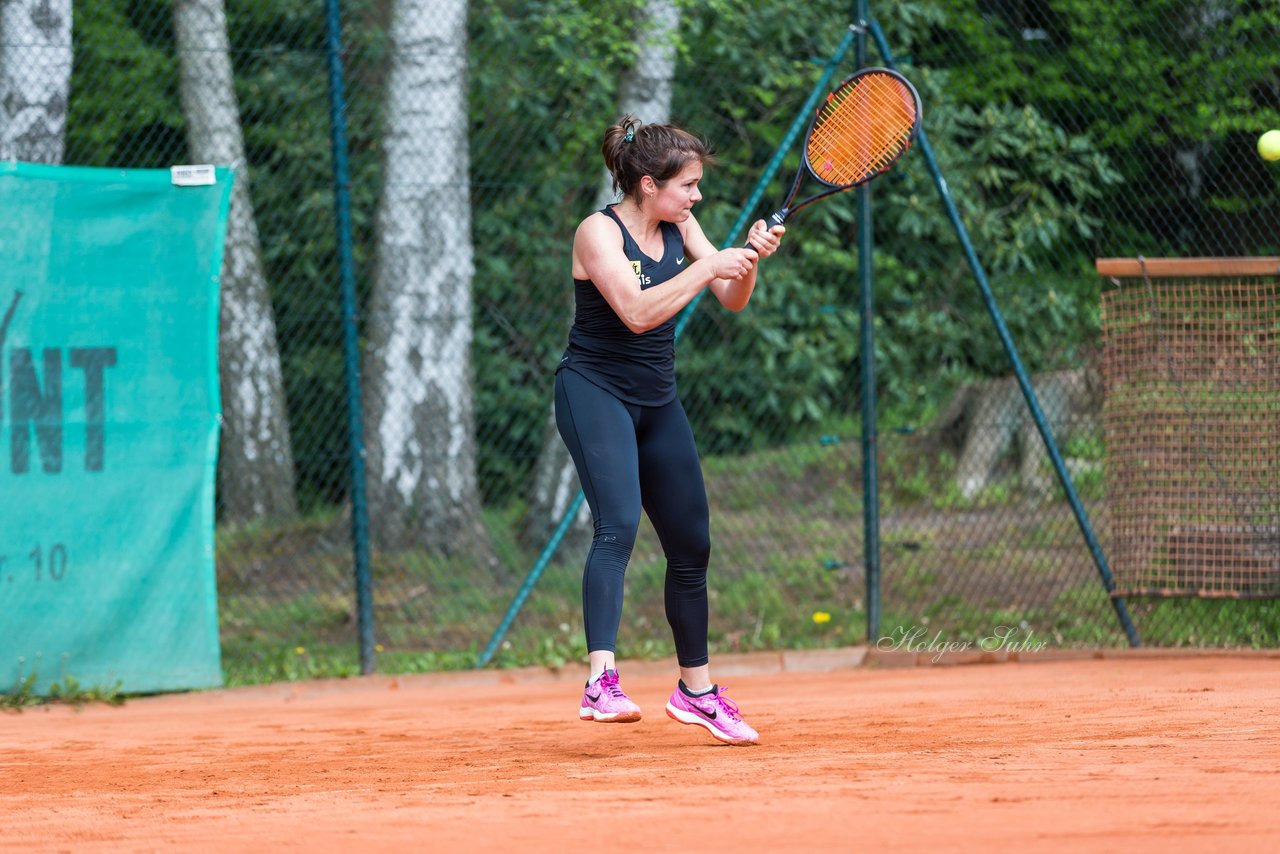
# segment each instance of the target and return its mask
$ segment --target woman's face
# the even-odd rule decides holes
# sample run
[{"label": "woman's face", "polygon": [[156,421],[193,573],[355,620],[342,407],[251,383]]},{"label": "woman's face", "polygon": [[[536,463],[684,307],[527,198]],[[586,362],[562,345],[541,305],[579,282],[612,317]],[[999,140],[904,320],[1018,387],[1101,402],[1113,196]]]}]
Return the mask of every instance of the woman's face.
[{"label": "woman's face", "polygon": [[677,174],[658,187],[650,202],[649,212],[662,220],[677,223],[683,222],[688,219],[691,209],[702,197],[699,188],[699,183],[703,176],[703,165],[700,160],[695,159],[686,164]]}]

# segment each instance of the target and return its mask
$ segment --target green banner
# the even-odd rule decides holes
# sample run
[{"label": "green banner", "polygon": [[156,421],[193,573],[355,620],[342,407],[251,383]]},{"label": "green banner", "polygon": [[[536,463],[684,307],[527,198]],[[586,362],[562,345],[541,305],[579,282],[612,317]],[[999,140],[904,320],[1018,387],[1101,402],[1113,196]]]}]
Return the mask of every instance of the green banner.
[{"label": "green banner", "polygon": [[0,163],[0,545],[0,692],[12,691],[34,673],[37,694],[73,678],[82,688],[122,686],[129,693],[217,686],[221,683],[214,562],[214,489],[220,406],[217,376],[218,283],[233,175],[226,169],[115,170]]}]

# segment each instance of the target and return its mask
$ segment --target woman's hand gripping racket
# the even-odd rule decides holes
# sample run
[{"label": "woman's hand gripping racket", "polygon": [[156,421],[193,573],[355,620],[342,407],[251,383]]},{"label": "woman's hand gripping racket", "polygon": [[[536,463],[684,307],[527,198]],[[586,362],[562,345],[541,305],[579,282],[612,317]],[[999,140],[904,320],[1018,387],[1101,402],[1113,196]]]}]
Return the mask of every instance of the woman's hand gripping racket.
[{"label": "woman's hand gripping racket", "polygon": [[[784,224],[789,216],[804,207],[826,197],[857,187],[888,170],[910,147],[921,119],[921,106],[918,93],[906,78],[894,71],[883,68],[868,68],[853,74],[832,91],[818,110],[806,136],[802,162],[783,206],[766,219],[766,228]],[[822,189],[797,204],[792,203],[807,176],[816,181]]]}]

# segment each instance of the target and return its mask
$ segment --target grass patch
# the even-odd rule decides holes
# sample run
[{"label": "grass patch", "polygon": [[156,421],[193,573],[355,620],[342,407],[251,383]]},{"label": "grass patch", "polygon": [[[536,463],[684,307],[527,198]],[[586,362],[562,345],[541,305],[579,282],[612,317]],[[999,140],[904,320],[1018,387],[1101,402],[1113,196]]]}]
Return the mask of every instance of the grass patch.
[{"label": "grass patch", "polygon": [[113,706],[122,705],[126,699],[121,682],[109,686],[93,685],[81,685],[75,677],[64,674],[58,680],[50,682],[44,692],[39,691],[40,682],[38,673],[34,672],[24,677],[20,675],[12,690],[0,694],[0,711],[19,711],[28,707],[55,704],[68,705],[78,709],[92,703],[102,703]]},{"label": "grass patch", "polygon": [[[979,641],[1001,626],[1014,626],[1056,646],[1122,646],[1127,642],[1072,514],[1061,497],[1031,500],[1018,487],[1015,473],[964,500],[954,485],[955,459],[918,434],[885,434],[880,442],[882,627],[925,626],[957,640]],[[854,423],[840,435],[818,435],[789,447],[705,459],[704,472],[712,508],[712,562],[709,576],[712,654],[767,649],[833,647],[867,642],[862,558],[863,514],[861,451]],[[218,535],[224,674],[228,685],[356,675],[359,668],[348,520],[341,512],[314,513],[291,528],[247,527]],[[374,605],[379,673],[471,669],[494,634],[542,548],[520,544],[521,505],[515,503],[485,512],[496,563],[482,566],[466,554],[443,556],[420,551],[373,555]],[[492,661],[498,667],[566,664],[586,660],[581,611],[582,548],[574,546],[554,556],[499,644]],[[1129,603],[1144,643],[1179,646],[1276,646],[1280,638],[1280,605],[1274,602],[1166,600]],[[674,652],[663,604],[665,562],[656,537],[645,520],[627,574],[619,656],[669,660]],[[1101,467],[1093,467],[1076,483],[1106,546]],[[1093,463],[1103,454],[1097,441],[1081,439],[1068,446],[1072,459]]]}]

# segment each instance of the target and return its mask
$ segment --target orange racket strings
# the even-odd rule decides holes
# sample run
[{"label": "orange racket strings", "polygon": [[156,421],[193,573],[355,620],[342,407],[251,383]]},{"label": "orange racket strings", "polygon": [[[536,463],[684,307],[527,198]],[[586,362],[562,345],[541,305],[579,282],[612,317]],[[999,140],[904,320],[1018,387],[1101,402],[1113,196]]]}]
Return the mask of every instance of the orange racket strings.
[{"label": "orange racket strings", "polygon": [[847,185],[857,183],[885,169],[909,147],[911,134],[917,117],[916,101],[908,87],[891,75],[873,73],[856,78],[851,84],[834,91],[820,110],[808,143],[806,154],[814,175],[831,185]]}]

